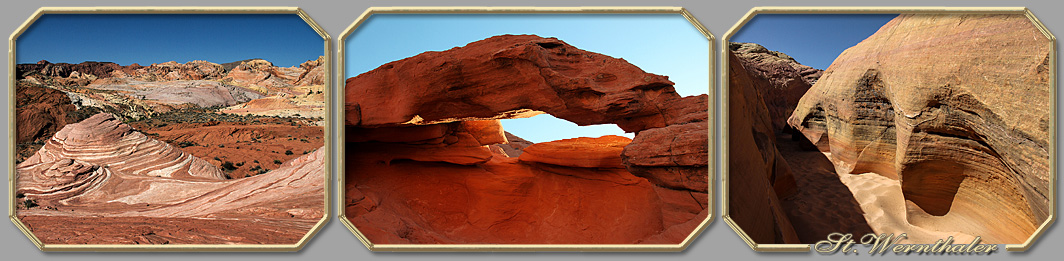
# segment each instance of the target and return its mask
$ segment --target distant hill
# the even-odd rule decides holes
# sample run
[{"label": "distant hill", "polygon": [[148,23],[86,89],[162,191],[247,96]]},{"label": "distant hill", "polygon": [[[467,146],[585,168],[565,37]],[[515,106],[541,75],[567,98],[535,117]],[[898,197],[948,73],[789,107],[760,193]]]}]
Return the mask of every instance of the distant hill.
[{"label": "distant hill", "polygon": [[253,59],[248,59],[237,61],[226,63],[220,64],[227,73],[237,66],[239,66],[241,63],[250,61],[255,60],[264,60],[266,59],[258,58],[251,58]]}]

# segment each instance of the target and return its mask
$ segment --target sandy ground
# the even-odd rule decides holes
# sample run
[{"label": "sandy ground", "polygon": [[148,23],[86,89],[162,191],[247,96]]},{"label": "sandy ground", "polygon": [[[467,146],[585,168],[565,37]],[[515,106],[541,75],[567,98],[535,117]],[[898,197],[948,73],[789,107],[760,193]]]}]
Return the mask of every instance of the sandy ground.
[{"label": "sandy ground", "polygon": [[[953,236],[955,242],[970,242],[975,236],[953,231],[939,231],[923,228],[909,223],[906,215],[928,215],[911,202],[903,198],[900,181],[891,179],[875,173],[870,172],[859,174],[838,174],[840,179],[849,189],[858,201],[868,223],[876,233],[892,233],[896,234],[907,233],[908,239],[902,242],[911,243],[933,243],[938,240]],[[823,154],[830,158],[830,153]]]},{"label": "sandy ground", "polygon": [[791,169],[798,187],[798,193],[781,199],[783,208],[787,213],[801,242],[806,243],[813,243],[826,239],[829,234],[837,232],[861,235],[869,233],[873,231],[863,216],[862,209],[849,189],[839,180],[834,166],[826,156],[818,151],[805,150],[799,147],[799,143],[791,140],[790,134],[777,135],[777,147],[783,155]]},{"label": "sandy ground", "polygon": [[799,190],[797,194],[783,199],[783,206],[788,213],[802,242],[811,243],[826,239],[827,234],[833,232],[852,233],[856,239],[868,233],[893,233],[897,235],[906,233],[908,238],[900,242],[909,243],[933,243],[938,240],[953,236],[955,242],[970,242],[975,236],[955,231],[939,231],[913,225],[908,221],[907,216],[930,216],[914,204],[904,199],[900,182],[875,173],[847,174],[838,173],[829,152],[806,150],[798,147],[798,142],[791,141],[790,134],[777,135],[778,148],[788,162],[795,177]]}]

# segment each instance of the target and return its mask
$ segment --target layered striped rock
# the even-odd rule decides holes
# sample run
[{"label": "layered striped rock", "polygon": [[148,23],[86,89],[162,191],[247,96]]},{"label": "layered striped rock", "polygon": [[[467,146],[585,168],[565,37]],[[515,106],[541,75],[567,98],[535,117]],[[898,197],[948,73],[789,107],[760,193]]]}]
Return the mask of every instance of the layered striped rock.
[{"label": "layered striped rock", "polygon": [[325,149],[319,149],[287,162],[265,174],[239,179],[229,179],[216,167],[160,142],[154,141],[116,121],[110,114],[98,114],[77,124],[69,125],[57,134],[51,143],[40,149],[34,157],[18,165],[16,191],[27,200],[33,200],[41,208],[19,209],[18,216],[72,216],[121,217],[126,216],[178,218],[263,218],[300,219],[299,224],[321,218],[325,212]]},{"label": "layered striped rock", "polygon": [[226,180],[226,175],[217,168],[202,160],[184,152],[167,143],[151,139],[142,133],[137,132],[108,113],[100,113],[81,122],[67,125],[59,131],[35,154],[24,161],[21,166],[52,162],[65,159],[74,159],[99,166],[104,166],[115,171],[137,176],[187,179]]},{"label": "layered striped rock", "polygon": [[[880,233],[903,232],[917,228],[939,233],[981,236],[986,242],[1015,244],[1022,243],[1051,215],[1050,125],[1053,120],[1050,63],[1053,43],[1023,15],[928,15],[910,14],[897,17],[867,39],[843,52],[801,100],[787,123],[829,153],[840,174],[875,173],[900,184],[900,195],[904,198],[906,213],[889,213],[906,222],[899,225],[870,223]],[[866,201],[863,206],[871,207],[879,203]],[[850,186],[859,195],[859,187]]]}]

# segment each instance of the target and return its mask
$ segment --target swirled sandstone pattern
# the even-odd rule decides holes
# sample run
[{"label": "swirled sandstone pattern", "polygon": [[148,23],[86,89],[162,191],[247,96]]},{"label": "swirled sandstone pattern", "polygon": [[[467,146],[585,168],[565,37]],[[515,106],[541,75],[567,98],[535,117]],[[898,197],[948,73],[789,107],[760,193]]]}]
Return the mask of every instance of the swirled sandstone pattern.
[{"label": "swirled sandstone pattern", "polygon": [[[881,175],[900,184],[900,195],[904,200],[893,213],[904,223],[870,223],[878,233],[915,228],[953,235],[982,236],[986,242],[1015,244],[1025,242],[1050,214],[1050,125],[1053,107],[1049,82],[1052,44],[1024,15],[907,15],[895,18],[870,37],[843,52],[801,100],[787,123],[828,153],[839,174]],[[861,202],[864,207],[875,203],[875,198]]]},{"label": "swirled sandstone pattern", "polygon": [[[86,243],[95,244],[120,243],[168,243],[203,244],[248,243],[294,244],[324,215],[324,150],[320,149],[284,163],[277,169],[260,175],[238,179],[227,179],[223,171],[166,143],[154,140],[118,121],[111,114],[100,113],[78,123],[67,125],[34,155],[17,166],[16,191],[28,207],[20,207],[16,215],[46,244]],[[249,225],[228,225],[231,229],[196,229],[236,221],[253,223]],[[112,226],[112,231],[101,232],[96,236],[84,234],[97,226]],[[158,224],[147,228],[134,218],[153,220]],[[242,238],[241,234],[264,236],[252,239]]]}]

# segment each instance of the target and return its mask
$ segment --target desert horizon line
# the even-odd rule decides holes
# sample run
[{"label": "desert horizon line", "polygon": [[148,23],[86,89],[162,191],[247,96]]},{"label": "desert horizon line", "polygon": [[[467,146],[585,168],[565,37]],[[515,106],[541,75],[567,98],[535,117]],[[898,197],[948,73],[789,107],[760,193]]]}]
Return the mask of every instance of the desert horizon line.
[{"label": "desert horizon line", "polygon": [[147,66],[171,63],[186,64],[194,62],[207,62],[221,65],[225,64],[258,60],[268,61],[276,67],[298,67],[302,63],[319,59],[324,58],[324,55],[320,55],[314,59],[308,59],[302,62],[289,66],[280,66],[268,59],[259,57],[232,61],[220,63],[203,59],[195,59],[183,62],[180,62],[173,60],[162,62],[145,63],[135,62],[123,65],[117,62],[96,60],[84,60],[79,62],[59,61],[54,61],[47,59],[41,59],[36,62],[26,62],[20,63],[16,62],[16,65],[30,65],[41,64],[45,62],[49,64],[67,64],[96,63],[106,63],[115,64],[121,66],[131,66],[135,65],[140,66]]}]

